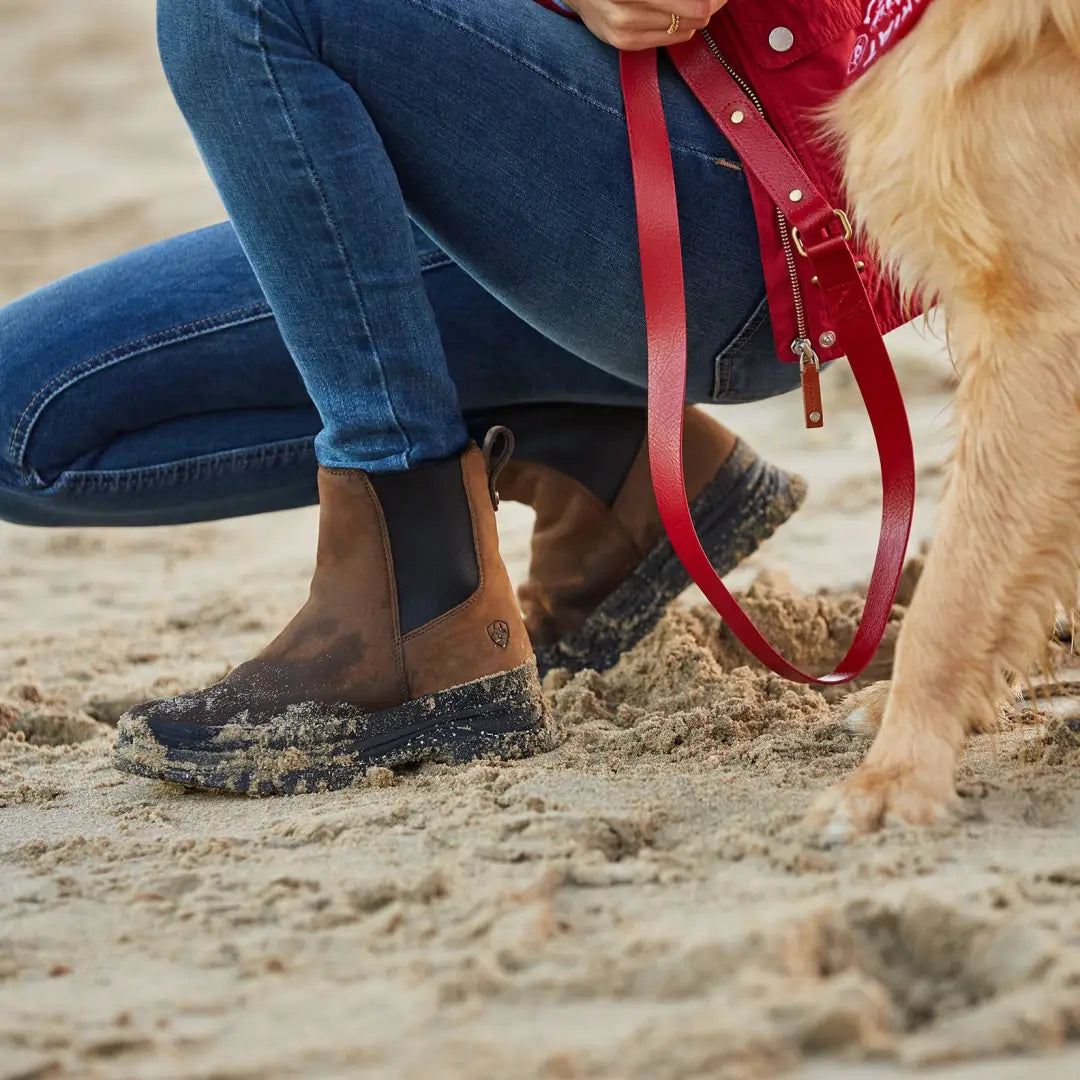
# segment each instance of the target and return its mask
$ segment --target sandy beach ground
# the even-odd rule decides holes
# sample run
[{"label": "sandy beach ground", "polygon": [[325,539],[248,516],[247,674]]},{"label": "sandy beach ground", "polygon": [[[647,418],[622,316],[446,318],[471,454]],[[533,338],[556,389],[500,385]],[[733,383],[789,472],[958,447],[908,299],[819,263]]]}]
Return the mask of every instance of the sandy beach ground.
[{"label": "sandy beach ground", "polygon": [[[155,531],[0,529],[0,1080],[327,1077],[664,1080],[688,1077],[874,1080],[918,1074],[960,1080],[1080,1077],[1080,991],[1080,749],[1066,724],[1017,706],[996,733],[973,741],[964,769],[965,820],[923,833],[887,832],[835,851],[814,847],[799,822],[814,793],[855,765],[867,744],[822,697],[739,666],[714,618],[687,602],[611,674],[549,679],[548,690],[568,738],[560,749],[535,761],[376,775],[345,793],[261,801],[201,795],[117,774],[110,765],[111,724],[128,701],[193,688],[219,677],[265,642],[303,599],[311,567],[316,514],[310,511]],[[149,0],[0,0],[0,303],[79,266],[224,216],[157,71]],[[812,496],[802,514],[732,578],[742,588],[767,571],[757,602],[806,658],[827,659],[851,624],[850,596],[870,569],[879,493],[866,425],[849,381],[835,371],[827,383],[828,428],[808,436],[791,398],[719,413],[767,455],[808,477]],[[915,542],[930,537],[949,443],[949,365],[933,335],[906,329],[893,339],[918,442],[921,491]],[[499,521],[512,574],[523,575],[529,514],[507,506]],[[1056,712],[1080,710],[1064,693]]]}]

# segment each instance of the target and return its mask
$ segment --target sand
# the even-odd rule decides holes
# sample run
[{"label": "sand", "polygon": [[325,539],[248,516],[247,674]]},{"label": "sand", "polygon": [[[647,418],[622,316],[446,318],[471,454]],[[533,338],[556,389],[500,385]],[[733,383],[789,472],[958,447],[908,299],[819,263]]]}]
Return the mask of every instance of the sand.
[{"label": "sand", "polygon": [[[840,849],[820,849],[799,822],[815,793],[856,764],[869,736],[849,730],[833,702],[749,668],[710,612],[693,610],[694,594],[610,674],[551,675],[546,686],[567,739],[559,749],[534,761],[372,774],[350,791],[270,801],[201,795],[115,773],[108,762],[114,722],[132,700],[194,688],[218,677],[266,641],[302,600],[310,571],[315,519],[310,511],[163,530],[0,531],[0,1078],[436,1077],[649,1080],[690,1077],[885,1080],[912,1074],[975,1080],[1080,1076],[1080,738],[1068,723],[1080,710],[1069,686],[1040,714],[1017,704],[996,733],[974,739],[963,768],[964,818],[925,832],[890,831]],[[151,4],[128,0],[83,8],[61,0],[0,0],[0,302],[92,260],[222,216],[155,66]],[[808,476],[811,497],[798,517],[732,578],[756,606],[804,661],[825,660],[841,646],[874,545],[877,486],[866,430],[850,381],[835,371],[826,384],[827,429],[813,436],[799,430],[795,400],[717,413],[778,463]],[[932,336],[908,330],[894,338],[918,442],[921,489],[915,542],[931,536],[948,441],[949,368]],[[507,505],[499,522],[512,575],[522,577],[530,523],[528,513]]]}]

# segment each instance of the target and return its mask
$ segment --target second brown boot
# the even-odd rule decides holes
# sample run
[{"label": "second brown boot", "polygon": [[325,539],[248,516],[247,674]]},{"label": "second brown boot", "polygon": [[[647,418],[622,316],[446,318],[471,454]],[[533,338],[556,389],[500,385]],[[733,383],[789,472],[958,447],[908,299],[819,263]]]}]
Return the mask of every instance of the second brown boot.
[{"label": "second brown boot", "polygon": [[121,770],[196,787],[262,794],[312,791],[349,785],[374,765],[394,766],[428,761],[459,762],[486,755],[515,758],[549,748],[555,743],[538,681],[532,648],[498,548],[491,477],[496,468],[475,446],[458,458],[390,475],[319,469],[320,523],[317,563],[307,604],[272,643],[213,687],[134,708],[120,719],[115,761]]},{"label": "second brown boot", "polygon": [[[499,490],[503,498],[528,504],[536,511],[529,576],[518,591],[542,675],[553,667],[607,669],[656,625],[668,604],[692,583],[666,535],[652,491],[644,408],[583,405],[534,405],[493,410],[483,416],[513,429],[517,444],[516,455],[500,477]],[[684,458],[688,500],[704,548],[719,574],[729,573],[798,509],[806,495],[805,482],[765,462],[748,445],[697,407],[685,412]]]}]

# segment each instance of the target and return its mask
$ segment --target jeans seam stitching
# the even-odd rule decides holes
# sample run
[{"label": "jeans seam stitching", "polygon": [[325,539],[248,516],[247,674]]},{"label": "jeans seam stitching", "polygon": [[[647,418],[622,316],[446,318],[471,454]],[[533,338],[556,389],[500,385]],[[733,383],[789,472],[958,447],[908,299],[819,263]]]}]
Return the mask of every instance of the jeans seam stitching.
[{"label": "jeans seam stitching", "polygon": [[45,487],[44,492],[75,488],[100,487],[100,478],[114,478],[130,488],[132,481],[167,476],[179,476],[199,468],[224,463],[247,464],[255,461],[272,459],[276,461],[301,457],[312,448],[311,437],[305,437],[234,450],[219,451],[212,454],[200,455],[175,462],[108,470],[73,470],[62,473],[55,482]]},{"label": "jeans seam stitching", "polygon": [[256,41],[271,88],[291,136],[304,163],[304,167],[317,195],[324,222],[330,232],[345,269],[345,276],[355,301],[362,325],[370,343],[376,367],[379,371],[383,392],[391,417],[405,448],[405,460],[408,462],[413,445],[397,414],[387,380],[369,324],[361,293],[356,281],[350,258],[345,248],[341,232],[332,214],[321,182],[315,169],[306,145],[300,135],[272,65],[264,33],[264,0],[256,0],[254,8]]},{"label": "jeans seam stitching", "polygon": [[55,375],[35,393],[31,400],[19,415],[9,443],[9,458],[19,469],[25,469],[24,457],[30,436],[37,421],[48,404],[73,385],[92,374],[118,363],[206,332],[214,332],[273,316],[269,307],[264,301],[165,328],[102,351]]},{"label": "jeans seam stitching", "polygon": [[[595,100],[561,81],[550,73],[511,51],[507,47],[485,35],[475,28],[456,20],[446,13],[433,10],[417,0],[407,0],[407,2],[473,36],[496,51],[508,57],[565,92],[607,115],[624,120],[624,113]],[[715,161],[716,154],[703,151],[675,141],[670,141],[671,149],[686,152],[711,162]]]}]

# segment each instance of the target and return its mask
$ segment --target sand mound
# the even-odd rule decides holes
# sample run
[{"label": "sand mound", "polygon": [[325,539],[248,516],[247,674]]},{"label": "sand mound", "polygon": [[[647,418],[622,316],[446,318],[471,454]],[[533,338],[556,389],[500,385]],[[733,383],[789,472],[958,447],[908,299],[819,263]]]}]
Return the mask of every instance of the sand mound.
[{"label": "sand mound", "polygon": [[48,696],[35,684],[14,684],[5,692],[0,692],[0,753],[4,753],[3,746],[23,742],[35,746],[70,746],[107,734],[108,729],[90,716],[65,709],[61,698]]},{"label": "sand mound", "polygon": [[[726,670],[723,661],[742,663],[718,639],[716,618],[713,612],[672,610],[657,628],[608,673],[584,672],[568,680],[564,672],[552,672],[546,684],[556,717],[569,729],[570,737],[562,755],[568,764],[581,766],[595,761],[612,768],[644,755],[662,755],[676,761],[714,766],[767,761],[800,763],[834,754],[852,755],[859,749],[820,693],[789,683],[770,673],[741,665]],[[783,605],[771,592],[767,599],[774,609],[789,614],[798,601]]]}]

